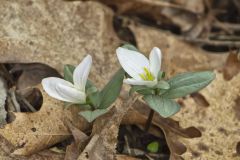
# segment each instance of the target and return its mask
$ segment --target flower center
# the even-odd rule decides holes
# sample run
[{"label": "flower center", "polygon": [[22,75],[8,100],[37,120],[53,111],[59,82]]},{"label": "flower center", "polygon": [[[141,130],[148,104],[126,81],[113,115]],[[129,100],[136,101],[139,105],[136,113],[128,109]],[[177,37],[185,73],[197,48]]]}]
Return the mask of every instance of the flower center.
[{"label": "flower center", "polygon": [[145,71],[141,74],[138,75],[144,80],[147,81],[153,81],[155,78],[149,70],[145,67],[142,69]]}]

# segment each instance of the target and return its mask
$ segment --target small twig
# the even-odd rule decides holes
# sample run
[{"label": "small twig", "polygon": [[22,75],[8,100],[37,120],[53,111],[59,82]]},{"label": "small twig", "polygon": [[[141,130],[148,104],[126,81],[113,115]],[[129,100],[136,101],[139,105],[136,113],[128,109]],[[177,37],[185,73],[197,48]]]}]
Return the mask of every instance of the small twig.
[{"label": "small twig", "polygon": [[154,160],[150,155],[146,154],[144,155],[150,160]]},{"label": "small twig", "polygon": [[132,156],[132,155],[136,155],[134,154],[133,154],[131,149],[130,148],[128,140],[128,138],[125,134],[124,137],[126,143],[126,147],[128,154]]},{"label": "small twig", "polygon": [[214,46],[223,46],[234,47],[239,48],[240,46],[240,41],[221,41],[215,40],[203,39],[197,38],[199,39],[188,38],[184,37],[186,38],[182,38],[185,40],[193,43],[205,44]]},{"label": "small twig", "polygon": [[151,109],[147,120],[146,122],[144,131],[147,132],[148,132],[149,129],[151,125],[154,113],[154,111],[155,110]]},{"label": "small twig", "polygon": [[16,98],[16,95],[14,90],[10,90],[9,92],[10,92],[11,99],[16,110],[16,112],[21,112],[20,106]]},{"label": "small twig", "polygon": [[239,31],[240,29],[240,25],[238,24],[233,23],[221,22],[217,20],[216,20],[214,24],[213,22],[213,26],[219,28],[223,28],[229,31],[229,29],[232,30]]},{"label": "small twig", "polygon": [[21,99],[31,112],[36,112],[37,111],[26,99],[26,98],[19,94],[16,95]]}]

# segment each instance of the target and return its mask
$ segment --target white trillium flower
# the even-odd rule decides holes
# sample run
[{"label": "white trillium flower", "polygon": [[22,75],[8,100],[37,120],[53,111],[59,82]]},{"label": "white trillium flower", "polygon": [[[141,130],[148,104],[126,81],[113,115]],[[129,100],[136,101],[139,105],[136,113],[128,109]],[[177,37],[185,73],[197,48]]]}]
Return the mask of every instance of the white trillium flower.
[{"label": "white trillium flower", "polygon": [[125,83],[132,85],[144,85],[150,87],[152,87],[158,83],[158,79],[157,81],[159,70],[160,72],[161,65],[161,61],[162,57],[160,49],[156,47],[153,48],[150,54],[149,59],[149,60],[142,54],[136,51],[130,50],[120,47],[116,49],[116,51],[120,63],[122,67],[132,78],[128,78],[124,80],[124,84]]},{"label": "white trillium flower", "polygon": [[60,78],[54,77],[49,77],[42,80],[42,84],[43,88],[48,94],[50,96],[59,100],[72,103],[79,104],[84,104],[86,101],[86,97],[85,88],[92,63],[92,57],[88,54],[83,60],[75,69],[73,73],[73,83],[70,82]]}]

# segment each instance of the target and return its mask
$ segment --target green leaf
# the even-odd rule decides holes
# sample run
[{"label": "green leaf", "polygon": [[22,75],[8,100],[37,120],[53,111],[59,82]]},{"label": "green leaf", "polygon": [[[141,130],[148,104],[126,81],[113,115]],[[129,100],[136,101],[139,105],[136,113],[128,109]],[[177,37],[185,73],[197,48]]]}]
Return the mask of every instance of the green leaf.
[{"label": "green leaf", "polygon": [[106,109],[97,109],[93,111],[87,110],[89,111],[85,111],[79,112],[79,115],[83,116],[88,122],[92,122],[93,121],[100,116],[108,112],[108,110]]},{"label": "green leaf", "polygon": [[177,75],[169,80],[168,81],[169,85],[170,83],[170,89],[162,95],[163,97],[171,99],[182,97],[192,93],[200,90],[207,86],[215,77],[215,76],[214,72],[208,71],[205,71],[201,72],[193,72],[185,73]]},{"label": "green leaf", "polygon": [[180,109],[180,105],[175,102],[175,101],[170,99],[166,99],[158,95],[147,95],[143,97],[145,98],[144,99],[149,106],[151,108],[158,113],[163,117],[166,118],[171,116],[178,112]]},{"label": "green leaf", "polygon": [[124,45],[120,47],[130,50],[137,51],[138,53],[138,49],[133,45],[129,44],[124,44]]},{"label": "green leaf", "polygon": [[100,92],[96,91],[98,92],[94,92],[88,95],[88,98],[90,102],[94,107],[94,108],[98,108],[100,106],[101,100],[101,96]]},{"label": "green leaf", "polygon": [[159,81],[157,85],[156,84],[155,88],[168,90],[170,87],[169,83],[163,80],[162,80],[160,81]]},{"label": "green leaf", "polygon": [[159,142],[155,141],[153,142],[151,142],[151,143],[147,145],[147,150],[152,153],[157,153],[159,149]]},{"label": "green leaf", "polygon": [[125,72],[124,71],[123,69],[119,69],[108,83],[102,90],[101,93],[100,92],[102,99],[99,108],[106,108],[110,106],[116,99],[119,96],[123,81]]},{"label": "green leaf", "polygon": [[153,94],[154,94],[154,90],[151,88],[145,86],[135,85],[137,86],[132,86],[129,92],[129,95],[131,95],[135,92],[137,92],[144,95]]},{"label": "green leaf", "polygon": [[65,65],[64,68],[64,79],[72,83],[73,83],[73,73],[75,69],[75,66],[71,65]]}]

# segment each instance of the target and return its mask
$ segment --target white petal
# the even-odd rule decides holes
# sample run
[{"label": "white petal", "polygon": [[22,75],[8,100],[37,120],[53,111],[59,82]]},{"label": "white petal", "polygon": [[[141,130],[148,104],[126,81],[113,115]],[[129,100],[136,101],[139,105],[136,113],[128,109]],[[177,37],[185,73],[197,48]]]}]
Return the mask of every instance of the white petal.
[{"label": "white petal", "polygon": [[[47,93],[50,96],[59,100],[65,101],[67,102],[71,102],[75,103],[80,101],[81,100],[82,102],[82,95],[80,92],[79,96],[80,97],[73,98],[72,93],[74,93],[75,95],[75,90],[77,89],[72,88],[74,87],[72,83],[69,82],[59,78],[53,77],[48,77],[50,78],[45,78],[42,80],[42,84],[43,88]],[[67,92],[65,90],[66,87],[70,89],[72,92],[70,97],[65,95],[65,94],[70,94]],[[61,86],[65,86],[63,90]],[[72,89],[74,89],[74,91],[72,91]],[[66,93],[61,93],[64,92]],[[81,91],[77,91],[79,92]]]},{"label": "white petal", "polygon": [[143,69],[144,67],[149,68],[149,60],[142,54],[138,52],[130,50],[120,47],[116,50],[119,61],[124,70],[132,77],[139,80],[142,78],[138,75],[141,74],[145,71]]},{"label": "white petal", "polygon": [[154,47],[151,52],[149,57],[150,63],[150,68],[151,74],[152,72],[155,77],[156,79],[158,75],[159,70],[160,72],[161,67],[161,63],[162,55],[160,49],[156,47]]},{"label": "white petal", "polygon": [[88,77],[91,67],[92,63],[92,58],[89,54],[88,56],[84,58],[82,62],[77,66],[73,73],[73,78],[74,86],[83,92],[85,92],[85,87]]},{"label": "white petal", "polygon": [[151,87],[157,84],[157,81],[149,81],[137,80],[129,78],[128,79],[124,79],[124,83],[132,85],[143,85]]},{"label": "white petal", "polygon": [[76,89],[76,88],[71,87],[60,84],[58,84],[56,90],[57,88],[58,93],[64,98],[68,100],[68,102],[76,103],[81,104],[85,103],[86,101],[86,95],[85,93],[81,91]]}]

